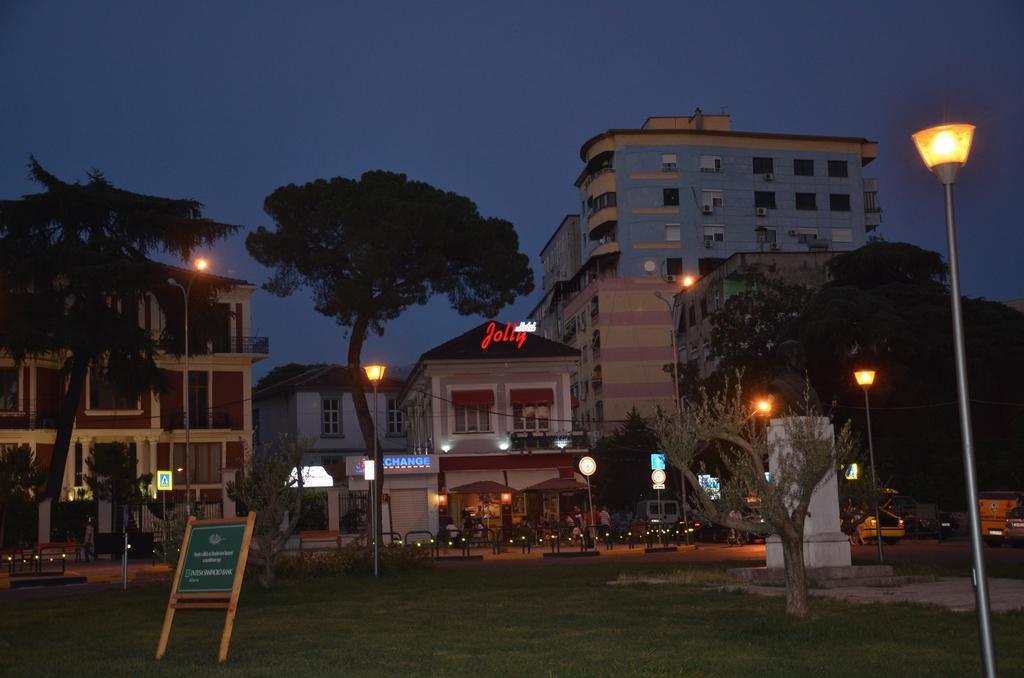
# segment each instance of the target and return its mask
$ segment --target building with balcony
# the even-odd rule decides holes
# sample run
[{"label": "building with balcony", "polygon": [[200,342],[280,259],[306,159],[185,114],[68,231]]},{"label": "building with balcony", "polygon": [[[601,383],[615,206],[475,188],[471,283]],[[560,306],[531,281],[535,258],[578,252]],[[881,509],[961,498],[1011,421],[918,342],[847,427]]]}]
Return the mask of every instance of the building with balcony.
[{"label": "building with balcony", "polygon": [[554,294],[546,291],[530,317],[548,332],[561,325],[561,340],[581,350],[580,370],[573,376],[573,392],[580,404],[577,416],[583,424],[609,433],[634,405],[644,417],[672,404],[671,347],[674,318],[668,305],[655,296],[656,291],[670,301],[680,289],[683,276],[699,277],[712,271],[736,253],[827,253],[857,249],[881,222],[877,180],[863,176],[863,168],[877,156],[877,143],[863,138],[733,131],[728,115],[707,115],[697,109],[692,116],[651,117],[638,129],[612,129],[586,140],[579,153],[584,166],[575,183],[580,203],[580,267]]},{"label": "building with balcony", "polygon": [[[252,444],[253,423],[249,406],[252,364],[269,356],[268,338],[251,336],[251,296],[256,287],[247,281],[217,277],[231,287],[218,295],[228,321],[213,341],[202,347],[191,346],[188,381],[192,484],[196,500],[218,502],[222,494],[222,470],[240,468]],[[95,366],[89,370],[76,414],[61,496],[72,497],[86,492],[87,461],[97,443],[122,442],[131,446],[140,476],[161,469],[174,469],[175,495],[183,498],[185,457],[183,360],[178,356],[162,352],[156,358],[166,380],[167,392],[160,394],[148,392],[134,402],[119,394]],[[0,351],[0,446],[29,444],[41,464],[46,468],[51,460],[66,383],[60,355],[30,358],[20,365]],[[139,326],[158,337],[163,337],[168,318],[155,296],[147,293],[138,304]],[[186,281],[191,272],[171,268],[171,276]],[[180,305],[176,317],[181,318]]]},{"label": "building with balcony", "polygon": [[[571,377],[578,365],[580,351],[532,332],[519,345],[518,341],[484,341],[492,324],[486,323],[423,353],[413,370],[399,399],[408,424],[407,432],[410,449],[426,451],[437,458],[436,483],[432,491],[404,487],[403,508],[412,500],[432,516],[429,526],[442,525],[450,518],[458,526],[466,514],[500,524],[560,515],[560,493],[529,490],[538,484],[561,479],[570,485],[578,481],[575,471],[576,455],[587,448],[586,435],[574,425],[570,391]],[[508,505],[502,510],[500,496],[507,493]],[[391,502],[395,506],[395,492],[390,492]]]},{"label": "building with balcony", "polygon": [[[353,392],[353,378],[347,366],[331,365],[311,369],[301,374],[255,392],[252,398],[253,419],[256,423],[255,435],[258,447],[273,444],[283,435],[310,443],[304,453],[303,464],[309,466],[327,466],[345,464],[347,457],[366,457],[373,442],[364,439],[356,414]],[[376,409],[380,433],[379,439],[385,453],[407,450],[403,413],[398,404],[398,397],[405,381],[390,376],[394,371],[389,369],[378,386],[375,406],[372,385],[364,374],[357,375],[362,381],[368,407],[372,415]]]},{"label": "building with balcony", "polygon": [[714,269],[697,279],[694,284],[679,291],[674,300],[674,308],[677,324],[677,346],[680,364],[695,364],[697,378],[705,378],[717,369],[717,362],[712,358],[713,348],[711,319],[729,299],[750,289],[752,273],[772,279],[777,279],[789,285],[801,285],[810,289],[818,289],[828,282],[828,262],[835,256],[836,252],[754,252],[756,253],[735,253]]}]

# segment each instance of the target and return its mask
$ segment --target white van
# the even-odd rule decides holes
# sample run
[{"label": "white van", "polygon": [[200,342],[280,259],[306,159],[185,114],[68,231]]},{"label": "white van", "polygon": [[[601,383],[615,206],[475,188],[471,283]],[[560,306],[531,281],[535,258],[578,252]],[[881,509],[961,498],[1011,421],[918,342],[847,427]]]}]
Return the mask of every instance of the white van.
[{"label": "white van", "polygon": [[677,523],[681,518],[679,504],[675,499],[663,499],[659,502],[656,498],[638,502],[635,514],[635,520],[640,521],[645,521],[653,523]]}]

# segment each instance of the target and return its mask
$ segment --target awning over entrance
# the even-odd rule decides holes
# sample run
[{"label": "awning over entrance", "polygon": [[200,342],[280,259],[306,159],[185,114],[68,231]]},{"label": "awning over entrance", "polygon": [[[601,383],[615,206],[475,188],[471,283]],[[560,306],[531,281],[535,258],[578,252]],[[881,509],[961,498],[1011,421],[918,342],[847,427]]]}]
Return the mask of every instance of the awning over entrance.
[{"label": "awning over entrance", "polygon": [[494,405],[495,401],[493,390],[462,390],[452,392],[452,401],[453,405],[460,406],[485,405],[487,406]]},{"label": "awning over entrance", "polygon": [[573,492],[584,491],[588,488],[586,484],[572,478],[555,478],[546,480],[526,488],[524,491],[561,492]]},{"label": "awning over entrance", "polygon": [[447,492],[457,494],[493,494],[514,493],[518,491],[513,488],[508,486],[494,481],[478,481],[467,484],[449,488]]},{"label": "awning over entrance", "polygon": [[547,388],[530,388],[526,389],[512,389],[510,392],[510,400],[512,404],[545,404],[554,402],[554,394],[553,389]]}]

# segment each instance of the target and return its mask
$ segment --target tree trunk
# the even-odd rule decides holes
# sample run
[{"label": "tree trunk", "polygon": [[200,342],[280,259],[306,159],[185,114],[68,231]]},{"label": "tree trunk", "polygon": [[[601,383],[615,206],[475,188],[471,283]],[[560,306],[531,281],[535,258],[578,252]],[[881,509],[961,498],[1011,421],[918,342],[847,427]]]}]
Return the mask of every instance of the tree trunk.
[{"label": "tree trunk", "polygon": [[806,618],[810,615],[806,570],[803,555],[803,541],[801,533],[789,534],[787,529],[780,535],[783,549],[786,590],[786,613],[799,618]]},{"label": "tree trunk", "polygon": [[78,356],[73,356],[67,389],[64,396],[58,422],[56,437],[48,471],[45,497],[55,500],[59,500],[67,460],[71,441],[71,437],[90,359]]},{"label": "tree trunk", "polygon": [[272,588],[275,582],[274,561],[273,557],[268,555],[264,557],[263,570],[258,579],[260,584],[264,589],[268,589]]},{"label": "tree trunk", "polygon": [[[361,433],[368,448],[366,453],[375,463],[376,477],[374,491],[376,502],[374,509],[377,531],[380,532],[382,521],[381,501],[383,485],[384,470],[375,453],[373,442],[376,436],[373,417],[367,404],[364,386],[362,381],[361,350],[366,337],[369,322],[364,316],[358,316],[351,330],[348,351],[348,367],[352,380],[353,401]],[[367,543],[372,542],[372,524]],[[375,448],[382,451],[382,446],[378,443]]]}]

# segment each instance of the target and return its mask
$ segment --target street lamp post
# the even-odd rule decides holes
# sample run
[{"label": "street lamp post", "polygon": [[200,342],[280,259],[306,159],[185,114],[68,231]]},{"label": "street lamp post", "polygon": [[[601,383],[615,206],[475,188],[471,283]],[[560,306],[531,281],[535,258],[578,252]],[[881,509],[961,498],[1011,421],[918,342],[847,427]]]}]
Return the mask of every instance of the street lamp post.
[{"label": "street lamp post", "polygon": [[869,455],[871,467],[873,488],[875,493],[875,501],[876,537],[879,563],[884,562],[884,556],[882,540],[882,528],[880,520],[879,497],[873,450],[873,440],[868,389],[873,383],[876,371],[870,370],[862,370],[854,373],[856,381],[863,389],[865,400],[867,427],[867,434],[869,445]]},{"label": "street lamp post", "polygon": [[[373,458],[376,467],[375,471],[380,474],[382,487],[384,468],[383,463],[377,463],[379,454],[378,445],[378,399],[377,394],[378,384],[382,379],[387,367],[383,365],[367,365],[364,369],[367,377],[372,384],[374,396],[373,421]],[[371,505],[375,512],[371,526],[374,561],[374,577],[379,576],[379,542],[380,538],[379,521],[381,510],[379,495],[376,491],[377,481],[375,476],[371,490]]]},{"label": "street lamp post", "polygon": [[997,673],[991,625],[988,585],[982,547],[972,427],[970,417],[965,345],[953,200],[953,185],[961,168],[967,161],[975,127],[968,124],[950,124],[930,128],[913,134],[914,142],[926,166],[937,177],[944,187],[946,225],[951,283],[951,299],[959,412],[973,564],[973,577],[984,673],[993,678]]},{"label": "street lamp post", "polygon": [[[670,338],[672,354],[673,382],[673,392],[677,415],[681,417],[682,413],[682,402],[679,390],[678,357],[678,351],[676,339],[676,296],[671,301],[665,298],[660,290],[653,292],[657,298],[666,303],[670,314]],[[684,529],[687,545],[691,544],[688,520],[687,499],[687,482],[684,468],[681,472],[681,486]],[[682,278],[682,284],[684,288],[689,288],[695,283],[693,276],[687,275]]]},{"label": "street lamp post", "polygon": [[191,287],[199,273],[207,269],[208,263],[207,259],[199,258],[194,263],[195,270],[190,277],[187,287],[182,286],[175,278],[169,278],[168,283],[178,288],[182,291],[184,302],[184,321],[183,394],[183,412],[185,435],[185,482],[187,515],[192,516],[191,478],[192,470],[190,443],[189,385],[189,298]]}]

